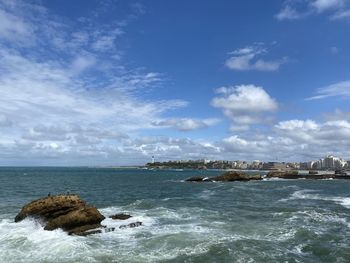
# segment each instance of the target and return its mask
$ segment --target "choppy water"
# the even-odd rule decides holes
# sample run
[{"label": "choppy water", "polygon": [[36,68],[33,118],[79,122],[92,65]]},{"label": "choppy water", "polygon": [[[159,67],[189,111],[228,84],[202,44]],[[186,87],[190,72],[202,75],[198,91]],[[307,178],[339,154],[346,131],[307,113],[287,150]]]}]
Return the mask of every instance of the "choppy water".
[{"label": "choppy water", "polygon": [[[163,262],[304,262],[350,262],[350,181],[326,180],[318,181],[296,180],[276,180],[222,183],[185,183],[183,179],[200,173],[204,175],[216,175],[220,173],[216,171],[160,171],[74,168],[0,168],[0,262]],[[14,224],[13,219],[23,205],[32,200],[51,194],[62,193],[67,191],[79,194],[83,199],[96,206],[106,216],[121,212],[129,213],[134,216],[126,222],[142,221],[144,226],[131,229],[118,229],[114,232],[99,234],[87,237],[70,236],[59,230],[46,232],[36,221],[26,220]],[[107,218],[103,223],[110,227],[125,224]]]}]

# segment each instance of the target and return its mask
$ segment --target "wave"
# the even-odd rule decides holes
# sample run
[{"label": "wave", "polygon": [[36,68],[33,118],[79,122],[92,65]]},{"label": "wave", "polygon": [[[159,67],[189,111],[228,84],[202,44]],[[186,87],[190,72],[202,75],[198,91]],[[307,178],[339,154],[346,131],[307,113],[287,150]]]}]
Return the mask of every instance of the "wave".
[{"label": "wave", "polygon": [[[170,260],[177,258],[202,255],[210,252],[213,247],[224,246],[231,242],[239,242],[248,243],[254,240],[261,242],[283,241],[293,238],[295,231],[291,229],[277,230],[268,235],[251,232],[245,234],[233,232],[227,222],[220,220],[221,216],[220,212],[197,207],[180,207],[173,209],[160,206],[150,209],[142,209],[136,206],[125,205],[106,207],[98,210],[107,218],[101,223],[109,227],[115,227],[116,231],[93,235],[86,237],[70,236],[61,230],[45,231],[38,221],[31,219],[26,219],[18,223],[8,219],[0,221],[0,262],[24,262],[28,263],[35,262],[154,262]],[[129,213],[134,217],[126,220],[112,220],[109,216],[120,212]],[[142,227],[119,229],[119,225],[131,223],[136,221],[144,222]]]},{"label": "wave", "polygon": [[[211,210],[201,207],[180,207],[173,208],[165,207],[165,202],[158,202],[157,207],[153,204],[149,206],[144,204],[153,203],[147,199],[141,199],[126,205],[101,208],[98,210],[107,218],[101,223],[109,227],[115,227],[116,231],[93,235],[86,237],[70,236],[61,230],[45,231],[38,221],[27,219],[19,223],[15,223],[10,219],[0,220],[0,261],[9,263],[16,262],[93,262],[162,262],[176,259],[180,262],[186,261],[188,257],[206,259],[206,255],[210,255],[219,249],[223,251],[222,255],[235,259],[235,262],[247,262],[254,257],[249,249],[259,246],[266,248],[271,245],[269,259],[274,257],[273,253],[279,250],[285,249],[286,244],[290,244],[292,253],[298,254],[302,253],[302,247],[297,247],[296,237],[300,231],[300,220],[307,219],[307,225],[311,219],[318,222],[317,226],[331,222],[339,224],[347,224],[346,219],[336,214],[301,211],[295,212],[290,218],[281,213],[276,214],[276,218],[267,224],[255,225],[244,222],[238,222],[226,217],[222,210]],[[320,193],[310,190],[302,190],[293,192],[291,198],[315,198]],[[126,220],[112,220],[109,216],[118,213],[127,213],[134,216]],[[142,227],[119,229],[119,226],[136,221],[144,222]],[[215,193],[215,189],[199,193],[204,199]],[[257,249],[256,253],[267,253]],[[271,260],[272,263],[280,260]],[[314,233],[318,229],[312,229]],[[282,221],[279,217],[283,217]]]},{"label": "wave", "polygon": [[204,190],[201,192],[195,195],[197,198],[205,200],[209,200],[212,196],[216,194],[216,191],[215,190],[211,190],[205,189],[207,190]]},{"label": "wave", "polygon": [[327,196],[318,194],[319,190],[304,189],[302,190],[298,190],[293,193],[292,194],[289,198],[282,199],[279,201],[285,201],[299,199],[319,200],[326,201],[331,201],[341,205],[346,208],[350,208],[350,197],[332,196]]},{"label": "wave", "polygon": [[[45,231],[38,221],[31,219],[26,219],[18,223],[8,219],[0,221],[0,254],[1,262],[119,262],[151,262],[167,260],[183,255],[191,255],[205,253],[218,241],[217,235],[221,232],[216,226],[220,226],[220,222],[205,222],[202,217],[209,212],[199,208],[181,208],[177,211],[161,207],[147,210],[135,209],[126,210],[127,206],[115,206],[99,209],[107,218],[101,223],[109,227],[115,227],[116,231],[93,235],[86,237],[70,236],[61,230]],[[107,216],[122,212],[129,212],[133,217],[126,220],[113,220]],[[143,221],[143,227],[119,229],[120,225],[128,224],[136,221]]]},{"label": "wave", "polygon": [[37,262],[41,261],[54,262],[60,257],[71,257],[73,253],[80,258],[87,259],[84,255],[84,250],[86,252],[87,244],[82,237],[73,236],[69,236],[61,230],[45,231],[40,223],[32,219],[26,219],[18,223],[15,223],[11,220],[2,220],[0,223],[0,257],[2,262]]}]

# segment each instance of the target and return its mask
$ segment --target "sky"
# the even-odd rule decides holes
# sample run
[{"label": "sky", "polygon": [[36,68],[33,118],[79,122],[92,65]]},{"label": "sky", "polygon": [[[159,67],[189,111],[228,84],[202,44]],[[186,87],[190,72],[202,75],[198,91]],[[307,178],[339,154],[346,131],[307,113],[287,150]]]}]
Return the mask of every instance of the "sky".
[{"label": "sky", "polygon": [[43,1],[0,0],[0,165],[21,166],[84,166],[137,165],[149,162],[154,155],[157,161],[191,159],[284,161],[293,162],[313,160],[331,154],[350,160],[350,0],[284,0],[264,1],[258,0],[220,1],[198,0],[154,0],[150,1],[110,0],[103,1],[91,0],[57,0]]}]

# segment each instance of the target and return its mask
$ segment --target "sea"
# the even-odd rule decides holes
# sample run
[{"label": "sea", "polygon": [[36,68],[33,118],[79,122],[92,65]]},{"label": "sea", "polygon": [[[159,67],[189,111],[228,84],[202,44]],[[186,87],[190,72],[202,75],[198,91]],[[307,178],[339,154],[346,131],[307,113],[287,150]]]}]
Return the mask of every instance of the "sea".
[{"label": "sea", "polygon": [[[234,262],[251,263],[256,262],[311,263],[350,263],[350,180],[295,180],[269,179],[261,181],[236,182],[196,183],[184,182],[186,178],[196,175],[207,176],[219,175],[223,171],[185,170],[161,170],[98,168],[25,168],[8,167],[0,169],[0,263],[21,262],[25,263],[102,262],[199,262]],[[61,230],[45,231],[40,223],[30,218],[14,224],[14,217],[27,202],[49,195],[60,194],[68,192],[80,195],[82,199],[97,207],[106,218],[102,223],[109,227],[116,227],[116,231],[86,236],[70,236]],[[126,221],[113,220],[107,217],[117,213],[127,213],[134,216]],[[140,221],[144,224],[140,227],[118,229],[119,225]]]}]

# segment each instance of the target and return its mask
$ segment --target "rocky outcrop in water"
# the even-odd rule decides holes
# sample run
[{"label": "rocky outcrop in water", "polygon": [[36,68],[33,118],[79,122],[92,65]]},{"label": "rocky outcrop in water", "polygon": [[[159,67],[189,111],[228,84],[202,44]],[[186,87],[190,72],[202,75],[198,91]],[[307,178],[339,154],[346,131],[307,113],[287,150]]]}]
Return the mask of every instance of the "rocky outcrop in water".
[{"label": "rocky outcrop in water", "polygon": [[231,181],[245,181],[258,180],[262,180],[262,179],[261,175],[251,175],[246,173],[234,171],[228,171],[230,172],[226,172],[223,174],[215,177],[209,178],[212,179],[214,181],[222,181],[226,182]]},{"label": "rocky outcrop in water", "polygon": [[235,171],[230,171],[226,172],[221,175],[213,177],[206,177],[196,176],[186,179],[186,181],[191,182],[222,182],[241,181],[261,180],[262,180],[262,176],[260,175],[251,175],[246,173]]},{"label": "rocky outcrop in water", "polygon": [[268,178],[277,178],[292,179],[299,178],[300,176],[298,172],[299,171],[271,171],[265,176]]},{"label": "rocky outcrop in water", "polygon": [[299,174],[298,171],[270,171],[266,176],[266,178],[272,178],[291,179],[311,179],[315,180],[330,179],[350,179],[350,175],[348,175],[345,173],[339,175],[334,173],[332,174],[308,173],[310,174]]},{"label": "rocky outcrop in water", "polygon": [[102,228],[101,221],[106,218],[94,207],[87,204],[76,195],[57,195],[55,196],[51,196],[33,201],[23,207],[19,214],[15,218],[15,222],[18,222],[28,217],[36,218],[43,222],[45,230],[52,230],[60,228],[69,233],[69,234],[80,235],[85,235],[103,232],[98,228]]},{"label": "rocky outcrop in water", "polygon": [[118,213],[120,214],[116,214],[108,217],[114,220],[126,220],[132,217],[131,215],[122,213]]},{"label": "rocky outcrop in water", "polygon": [[[204,182],[205,177],[199,176],[194,176],[192,177],[191,177],[187,179],[186,180],[186,181],[191,182]],[[206,180],[207,183],[209,180]]]}]

